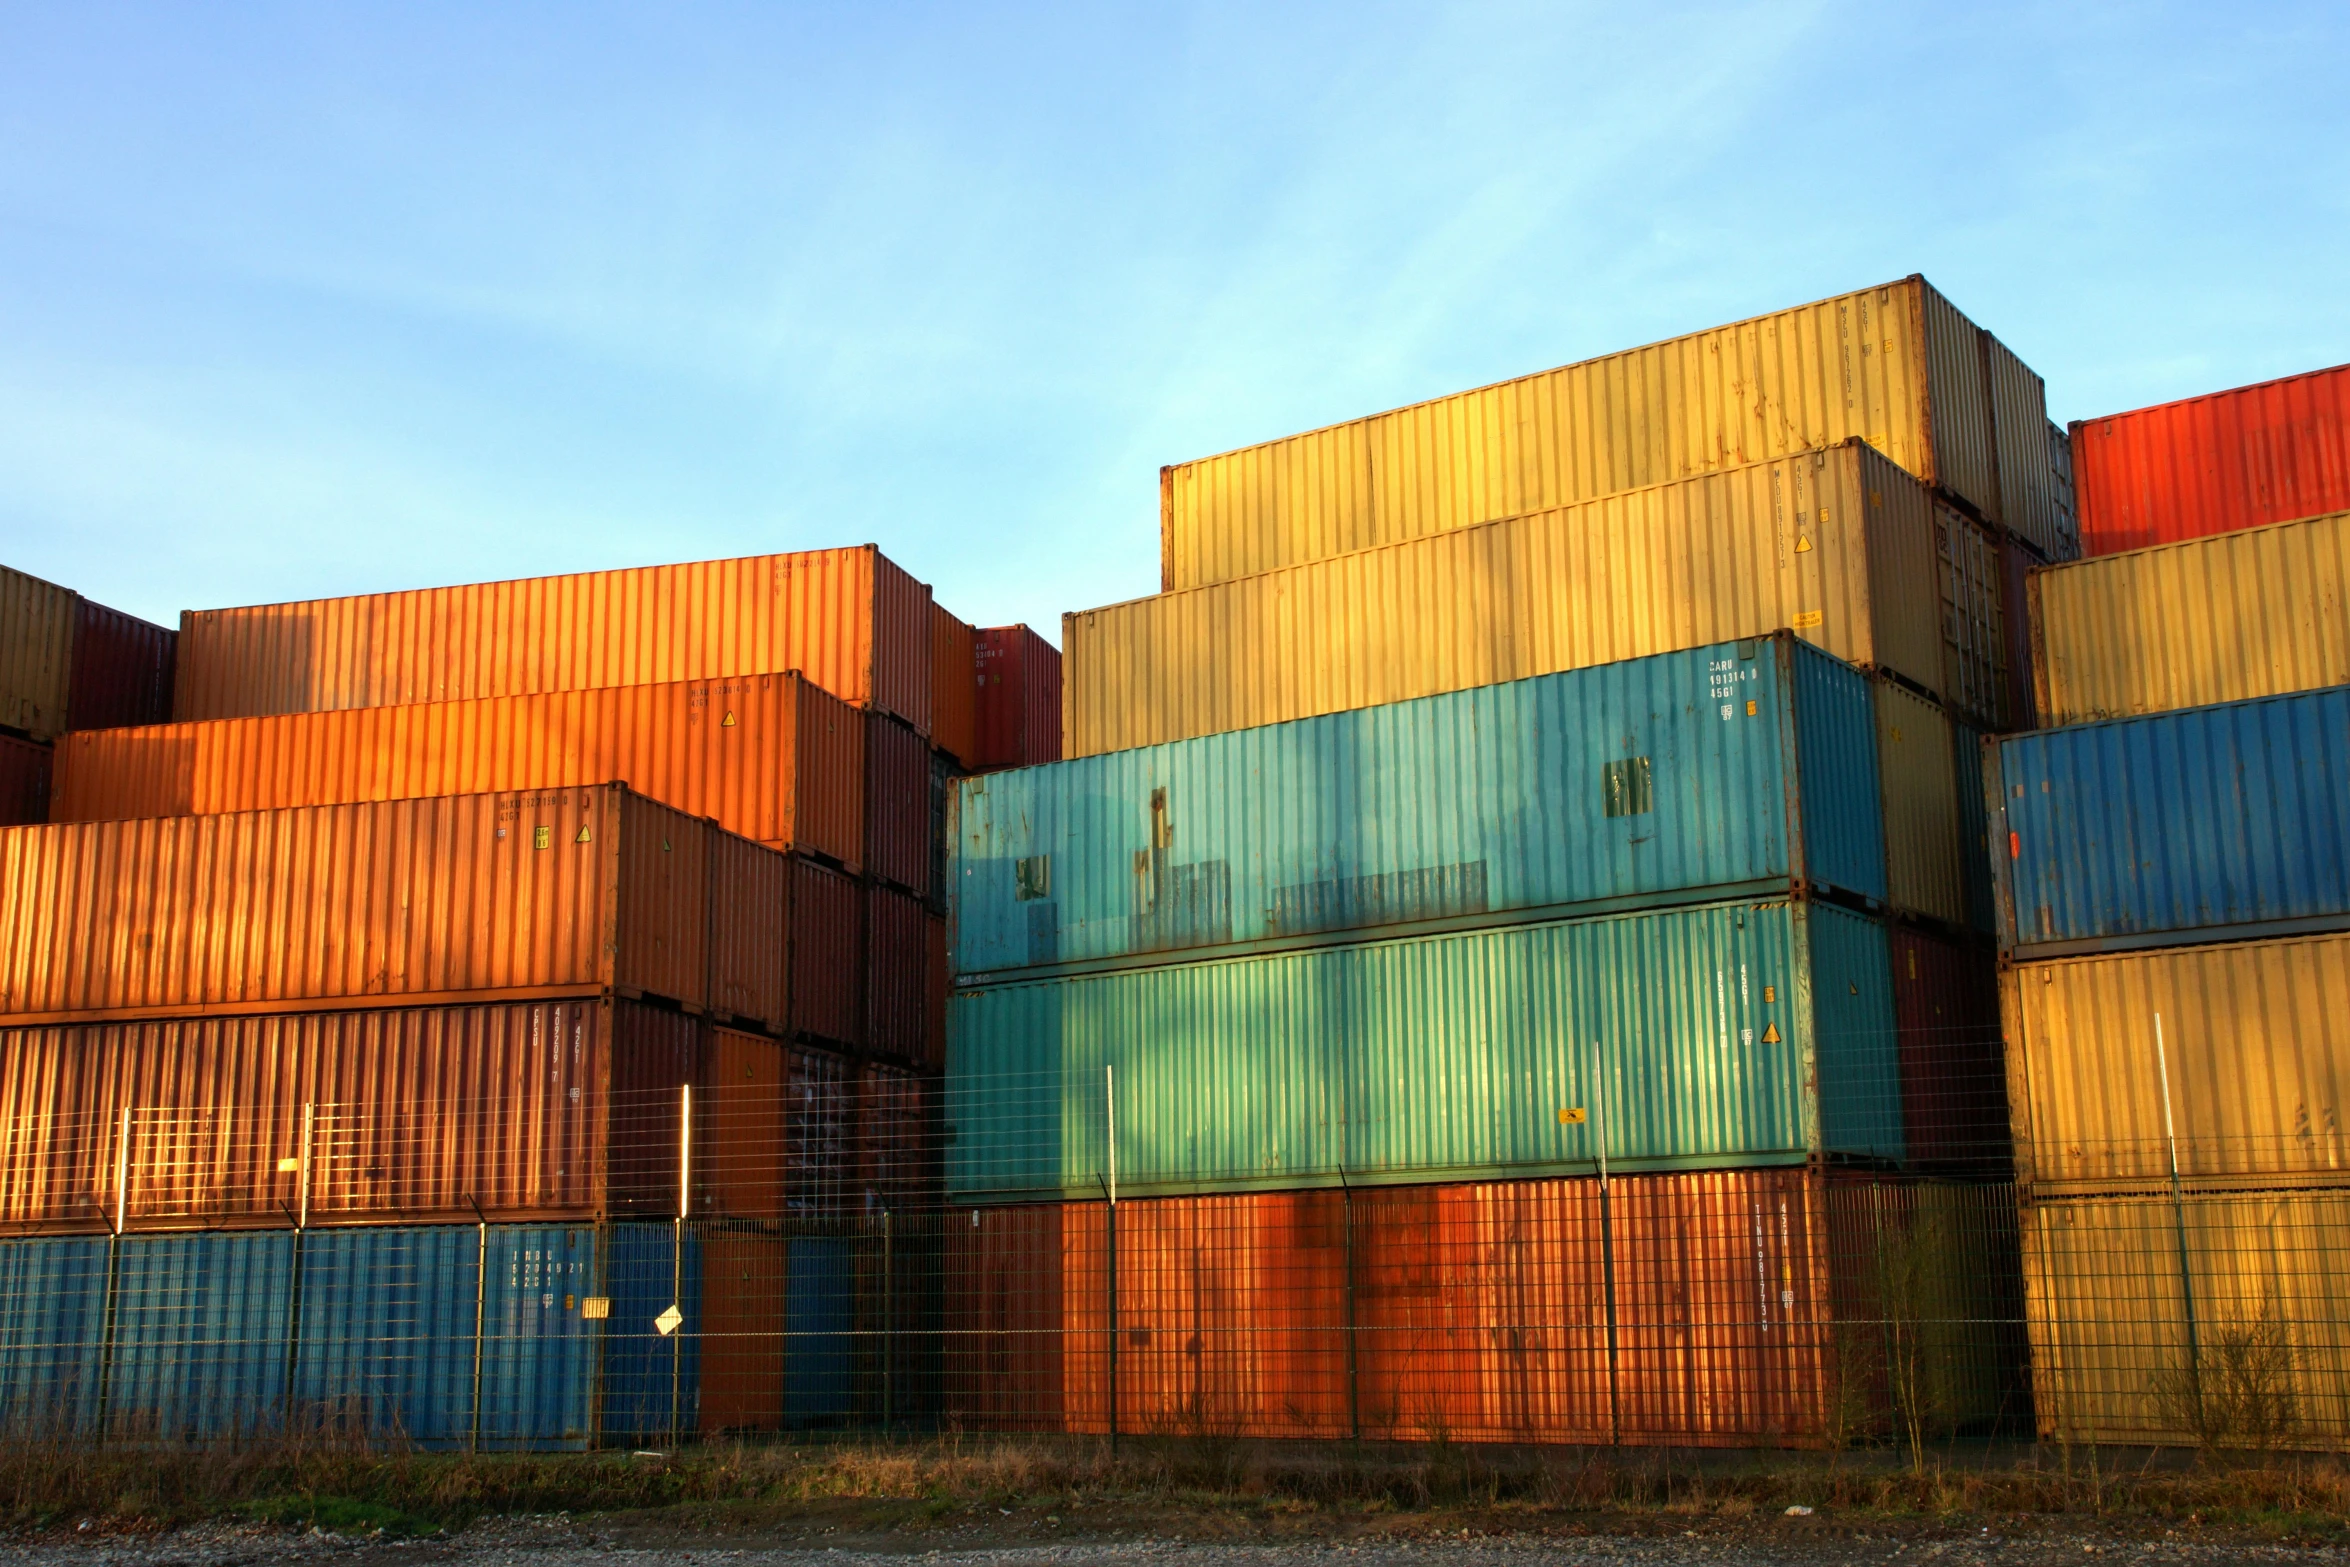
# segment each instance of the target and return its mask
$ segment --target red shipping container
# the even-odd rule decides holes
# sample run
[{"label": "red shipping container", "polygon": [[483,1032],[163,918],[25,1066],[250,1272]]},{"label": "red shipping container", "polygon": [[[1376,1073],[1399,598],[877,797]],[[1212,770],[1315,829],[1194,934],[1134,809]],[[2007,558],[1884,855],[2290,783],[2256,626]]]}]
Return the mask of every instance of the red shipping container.
[{"label": "red shipping container", "polygon": [[2082,552],[2091,557],[2350,509],[2350,364],[2076,423],[2070,426]]},{"label": "red shipping container", "polygon": [[67,728],[74,730],[94,730],[166,723],[171,715],[177,632],[82,598],[70,670]]},{"label": "red shipping container", "polygon": [[931,738],[938,749],[968,766],[975,752],[977,691],[974,675],[976,660],[975,629],[940,606],[934,605],[932,707]]},{"label": "red shipping container", "polygon": [[2012,1139],[1995,954],[1990,950],[1912,928],[1894,927],[1890,935],[1905,1141],[1911,1168],[1930,1173],[2000,1176],[2012,1168]]},{"label": "red shipping container", "polygon": [[866,890],[866,1014],[865,1045],[872,1053],[903,1061],[928,1064],[933,917],[914,898],[884,887],[871,887]]},{"label": "red shipping container", "polygon": [[0,827],[45,823],[48,817],[52,775],[53,753],[51,745],[25,740],[12,735],[0,734]]},{"label": "red shipping container", "polygon": [[976,757],[967,759],[975,772],[1058,761],[1062,755],[1062,668],[1060,652],[1024,624],[979,630],[976,645],[976,677],[979,697],[976,715]]},{"label": "red shipping container", "polygon": [[877,713],[868,717],[864,867],[869,875],[923,897],[928,896],[933,861],[932,756],[926,740],[907,726]]},{"label": "red shipping container", "polygon": [[856,879],[817,862],[794,857],[790,865],[789,974],[790,1012],[783,1031],[795,1037],[846,1046],[862,1044],[865,1030],[865,893]]}]

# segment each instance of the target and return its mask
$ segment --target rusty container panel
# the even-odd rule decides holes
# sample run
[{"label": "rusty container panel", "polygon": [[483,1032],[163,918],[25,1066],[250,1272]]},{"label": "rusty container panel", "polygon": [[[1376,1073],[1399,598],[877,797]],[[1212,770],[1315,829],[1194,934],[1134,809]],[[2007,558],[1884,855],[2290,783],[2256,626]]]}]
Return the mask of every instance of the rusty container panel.
[{"label": "rusty container panel", "polygon": [[[706,1009],[716,1022],[739,1022],[754,1028],[781,1028],[790,1015],[792,880],[790,859],[746,839],[722,832],[703,832],[708,860],[701,907],[677,911],[682,920],[701,914],[708,932]],[[654,940],[677,939],[664,932],[655,932]],[[644,842],[642,831],[632,841]]]},{"label": "rusty container panel", "polygon": [[903,889],[920,898],[929,895],[933,860],[933,779],[931,751],[923,738],[909,727],[879,714],[868,715],[865,810],[866,841],[863,865],[869,875]]},{"label": "rusty container panel", "polygon": [[80,598],[68,703],[68,727],[73,730],[96,730],[167,723],[171,715],[177,632]]},{"label": "rusty container panel", "polygon": [[[1982,701],[2002,683],[1978,631],[1945,624],[1944,604],[1959,598],[1978,621],[1992,612],[1978,586],[1943,583],[1967,552],[1939,560],[1935,506],[1927,489],[1865,445],[1834,449],[1265,573],[1248,579],[1071,614],[1063,621],[1067,671],[1064,752],[1069,758],[1242,729],[1793,629],[1814,646],[1856,665],[1899,673],[1949,704]],[[1995,728],[1999,715],[1964,709]]]},{"label": "rusty container panel", "polygon": [[1888,679],[1871,681],[1883,804],[1886,875],[1894,908],[1960,929],[1969,923],[1966,825],[1961,803],[1962,763],[1976,760],[1959,752],[1956,730],[1948,714],[1931,700]]},{"label": "rusty container panel", "polygon": [[2070,432],[2084,554],[2098,556],[2350,509],[2350,364],[2075,423]]},{"label": "rusty container panel", "polygon": [[790,1012],[783,1032],[843,1046],[861,1045],[865,1036],[865,893],[854,878],[816,862],[795,857],[790,861],[789,964]]},{"label": "rusty container panel", "polygon": [[2005,979],[2007,1045],[2019,1177],[2044,1193],[2153,1188],[2168,1180],[2174,1143],[2181,1178],[2199,1184],[2302,1184],[2339,1180],[2350,1168],[2338,1107],[2350,1103],[2350,935],[2331,935],[2085,957],[2016,966]]},{"label": "rusty container panel", "polygon": [[2037,379],[1922,280],[1917,277],[1162,470],[1162,588],[1197,587],[1836,445],[1863,439],[1909,473],[2055,552],[2044,400]]},{"label": "rusty container panel", "polygon": [[708,1217],[770,1221],[796,1216],[863,1212],[870,1179],[862,1162],[864,1098],[854,1068],[837,1051],[721,1028],[712,1031],[707,1089],[696,1110],[693,1212]]},{"label": "rusty container panel", "polygon": [[34,740],[47,741],[65,729],[69,710],[71,661],[79,622],[79,598],[72,591],[0,565],[0,729],[13,730]]},{"label": "rusty container panel", "polygon": [[849,548],[187,613],[182,618],[173,717],[189,721],[719,679],[794,669],[844,701],[896,714],[921,732],[929,731],[932,668],[930,592],[868,545]]},{"label": "rusty container panel", "polygon": [[1062,754],[1062,653],[1024,624],[978,631],[976,643],[977,674],[976,757],[970,761],[973,772],[1030,765],[1059,760]]},{"label": "rusty container panel", "polygon": [[592,1000],[209,1017],[9,1028],[0,1041],[0,1222],[68,1231],[192,1228],[287,1224],[289,1212],[313,1225],[473,1221],[475,1202],[494,1220],[675,1212],[679,1087],[698,1075],[700,1023],[677,1012],[627,1002]]},{"label": "rusty container panel", "polygon": [[2008,1174],[2012,1152],[1996,958],[1987,947],[1924,930],[1897,927],[1890,933],[1905,1139],[1914,1167],[1931,1173],[1996,1177]]},{"label": "rusty container panel", "polygon": [[53,756],[52,746],[0,733],[0,827],[39,824],[50,820]]},{"label": "rusty container panel", "polygon": [[977,662],[975,630],[941,606],[933,606],[932,740],[935,746],[965,765],[972,764],[977,747]]},{"label": "rusty container panel", "polygon": [[701,1276],[699,1429],[705,1438],[777,1430],[782,1426],[788,1355],[784,1308],[787,1296],[789,1239],[751,1225],[716,1223],[698,1227]]},{"label": "rusty container panel", "polygon": [[2040,722],[2059,726],[2350,684],[2350,510],[2339,513],[2118,553],[2031,573],[2028,592]]},{"label": "rusty container panel", "polygon": [[1073,1218],[1082,1227],[1087,1207],[1052,1202],[948,1212],[943,1234],[942,1376],[946,1418],[960,1428],[1012,1432],[1061,1432],[1067,1429],[1067,1292],[1102,1287],[1081,1268],[1075,1280],[1063,1277]]},{"label": "rusty container panel", "polygon": [[922,1062],[928,1047],[931,982],[931,918],[917,900],[882,886],[866,889],[866,988],[867,1016],[864,1041],[868,1050],[909,1062]]}]

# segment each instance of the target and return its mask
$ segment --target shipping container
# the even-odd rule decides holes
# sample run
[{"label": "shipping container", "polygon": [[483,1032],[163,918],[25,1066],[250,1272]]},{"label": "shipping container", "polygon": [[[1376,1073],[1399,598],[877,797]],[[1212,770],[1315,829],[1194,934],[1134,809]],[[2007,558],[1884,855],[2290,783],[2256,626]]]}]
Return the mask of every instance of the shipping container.
[{"label": "shipping container", "polygon": [[788,1017],[789,859],[614,785],[123,822],[65,824],[0,830],[0,1020],[22,1023],[116,1017],[598,995],[650,996],[781,1027]]},{"label": "shipping container", "polygon": [[930,591],[869,546],[184,613],[182,619],[173,716],[181,722],[739,677],[794,668],[843,701],[896,714],[924,734],[929,731],[932,660]]},{"label": "shipping container", "polygon": [[2075,423],[2070,427],[2083,554],[2097,556],[2350,509],[2350,364]]},{"label": "shipping container", "polygon": [[2335,1449],[2350,1432],[2350,1246],[2350,1190],[2098,1197],[2028,1205],[2024,1213],[2025,1280],[2029,1292],[2034,1391],[2040,1436],[2060,1442],[2286,1450]]},{"label": "shipping container", "polygon": [[2007,853],[1996,854],[2001,949],[2020,959],[2288,934],[2350,926],[2350,686],[2005,737],[1986,749],[1986,783],[1995,843],[2004,838]]},{"label": "shipping container", "polygon": [[1959,752],[1956,727],[1940,705],[1893,681],[1880,678],[1869,683],[1875,714],[1887,883],[1891,904],[1901,911],[1960,929],[1970,924],[1965,857],[1980,850],[1969,842],[1961,803],[1962,783],[1979,792],[1979,757]]},{"label": "shipping container", "polygon": [[863,857],[866,716],[793,672],[736,678],[73,733],[65,740],[53,818],[62,822],[216,813],[544,788],[576,788],[618,778],[645,795],[771,847],[822,855],[855,869]]},{"label": "shipping container", "polygon": [[2039,722],[2055,726],[2193,707],[2350,683],[2350,511],[2108,555],[2031,573],[2029,619]]},{"label": "shipping container", "polygon": [[794,856],[787,867],[791,886],[789,1009],[784,1034],[844,1046],[859,1046],[864,1040],[866,979],[864,890],[853,877],[812,861]]},{"label": "shipping container", "polygon": [[[1294,943],[1335,931],[1830,891],[1880,906],[1887,900],[1885,833],[1869,682],[1856,671],[1786,633],[974,778],[958,786],[950,859],[957,975]],[[1929,740],[1915,722],[1893,749],[1905,756]],[[1955,784],[1946,746],[1938,793],[1947,804]]]},{"label": "shipping container", "polygon": [[1916,276],[1898,282],[1161,470],[1162,585],[1167,591],[1195,587],[1864,439],[1917,479],[1957,497],[1981,517],[2019,533],[2050,559],[2077,552],[2062,527],[2041,379]]},{"label": "shipping container", "polygon": [[1073,614],[1063,618],[1068,677],[1064,755],[1080,757],[1581,668],[1792,629],[1816,646],[1851,663],[1896,673],[1995,728],[2005,674],[1987,659],[2004,643],[1980,632],[2001,615],[1994,586],[1982,580],[1983,543],[1969,523],[1871,448],[1857,444],[1266,573],[1238,581]]},{"label": "shipping container", "polygon": [[930,923],[932,918],[915,898],[878,885],[865,890],[867,1022],[862,1042],[874,1053],[909,1062],[923,1062],[927,1051],[930,990]]},{"label": "shipping container", "polygon": [[1889,933],[1906,1148],[1913,1168],[1943,1175],[2004,1178],[2011,1173],[2013,1154],[1996,957],[1987,946],[1914,927],[1896,927]]},{"label": "shipping container", "polygon": [[78,602],[77,627],[72,657],[67,727],[72,730],[97,730],[168,723],[171,717],[177,632],[82,598]]},{"label": "shipping container", "polygon": [[47,823],[51,808],[53,753],[51,745],[21,739],[12,735],[0,734],[0,827]]},{"label": "shipping container", "polygon": [[79,620],[79,598],[72,591],[0,565],[0,728],[43,742],[65,729],[69,705],[71,659]]},{"label": "shipping container", "polygon": [[977,632],[941,606],[933,606],[932,742],[941,750],[967,765],[974,760],[977,748]]},{"label": "shipping container", "polygon": [[1588,1171],[1602,1152],[1624,1169],[1796,1163],[1828,1157],[1897,1162],[1904,1152],[1888,939],[1881,923],[1832,906],[1777,902],[1494,928],[959,990],[948,1002],[947,1190],[986,1200],[1093,1193],[1110,1177],[1137,1194]]},{"label": "shipping container", "polygon": [[867,715],[864,869],[870,876],[922,897],[929,895],[933,865],[933,755],[923,738],[908,726],[878,714]]},{"label": "shipping container", "polygon": [[975,718],[977,755],[970,760],[973,772],[1059,761],[1062,754],[1062,653],[1025,625],[981,629],[976,635],[977,703]]},{"label": "shipping container", "polygon": [[989,1208],[947,1228],[948,1418],[968,1428],[1108,1433],[1126,1434],[1717,1445],[1838,1444],[1891,1431],[1889,1354],[1926,1348],[1932,1387],[1898,1386],[1931,1409],[1929,1431],[1985,1430],[2024,1412],[2012,1194],[1997,1188],[1832,1179],[1812,1171],[1770,1170],[1619,1177],[1570,1179],[1127,1200],[1105,1201]]},{"label": "shipping container", "polygon": [[867,1101],[870,1068],[859,1068],[838,1052],[720,1029],[713,1037],[708,1108],[697,1113],[693,1213],[738,1219],[773,1220],[799,1215],[863,1212],[880,1176],[859,1156],[876,1110]]}]

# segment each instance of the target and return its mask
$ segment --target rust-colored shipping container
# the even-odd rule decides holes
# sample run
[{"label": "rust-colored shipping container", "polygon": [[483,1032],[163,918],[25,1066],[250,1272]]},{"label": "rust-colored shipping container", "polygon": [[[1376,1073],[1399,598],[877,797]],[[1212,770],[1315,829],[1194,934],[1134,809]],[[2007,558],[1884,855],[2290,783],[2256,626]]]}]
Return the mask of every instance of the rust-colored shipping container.
[{"label": "rust-colored shipping container", "polygon": [[[610,998],[65,1024],[0,1029],[0,1224],[40,1231],[449,1222],[494,1221],[676,1215],[684,1089],[701,1081],[706,1023],[675,1010]],[[695,1111],[699,1138],[711,1136],[706,1110]]]},{"label": "rust-colored shipping container", "polygon": [[935,746],[965,765],[972,765],[977,745],[976,630],[941,606],[934,606],[932,703],[933,715],[931,738]]},{"label": "rust-colored shipping container", "polygon": [[65,740],[52,819],[63,822],[215,813],[531,789],[581,787],[619,778],[640,793],[770,847],[819,854],[856,868],[863,852],[866,715],[793,672],[734,678],[73,733]]},{"label": "rust-colored shipping container", "polygon": [[43,823],[49,819],[52,788],[53,752],[51,746],[0,733],[0,827]]},{"label": "rust-colored shipping container", "polygon": [[936,1079],[878,1062],[863,1066],[857,1087],[856,1179],[864,1211],[902,1211],[937,1190]]},{"label": "rust-colored shipping container", "polygon": [[778,1429],[784,1413],[790,1348],[786,1333],[789,1238],[752,1223],[713,1223],[697,1228],[701,1267],[699,1331],[700,1381],[696,1407],[700,1432],[706,1437]]},{"label": "rust-colored shipping container", "polygon": [[2074,423],[2070,435],[2083,555],[2096,556],[2350,509],[2350,364]]},{"label": "rust-colored shipping container", "polygon": [[866,891],[866,1047],[875,1053],[910,1062],[927,1063],[931,1059],[932,917],[916,899],[878,885]]},{"label": "rust-colored shipping container", "polygon": [[1944,1175],[2000,1176],[2011,1170],[2012,1150],[1995,953],[1986,945],[1951,939],[1939,933],[1897,926],[1890,933],[1905,1145],[1912,1168]]},{"label": "rust-colored shipping container", "polygon": [[976,645],[977,696],[976,755],[970,762],[973,772],[1031,765],[1062,759],[1062,668],[1060,651],[1025,625],[979,630]]},{"label": "rust-colored shipping container", "polygon": [[69,688],[67,728],[78,731],[167,723],[171,717],[177,632],[82,598],[79,603]]},{"label": "rust-colored shipping container", "polygon": [[933,767],[930,749],[922,737],[907,726],[879,714],[868,715],[865,810],[866,842],[863,864],[868,875],[923,897],[929,894],[935,854],[933,836]]},{"label": "rust-colored shipping container", "polygon": [[836,1052],[721,1028],[713,1032],[707,1110],[697,1117],[695,1211],[731,1218],[774,1220],[796,1214],[862,1212],[869,1175],[850,1159],[861,1151],[863,1103],[849,1063]]},{"label": "rust-colored shipping container", "polygon": [[895,714],[926,735],[931,724],[932,626],[929,589],[868,546],[186,613],[182,616],[174,717],[187,721],[717,679],[795,668],[845,702]]},{"label": "rust-colored shipping container", "polygon": [[0,727],[43,742],[65,728],[69,703],[71,657],[79,619],[79,598],[73,591],[0,565]]},{"label": "rust-colored shipping container", "polygon": [[853,877],[813,861],[795,857],[790,861],[791,907],[788,925],[790,940],[790,1011],[782,1033],[848,1047],[862,1044],[865,1032],[865,891]]},{"label": "rust-colored shipping container", "polygon": [[780,1025],[786,1019],[787,858],[610,783],[605,786],[119,822],[57,824],[0,831],[0,1016],[20,1021],[497,999],[642,994]]}]

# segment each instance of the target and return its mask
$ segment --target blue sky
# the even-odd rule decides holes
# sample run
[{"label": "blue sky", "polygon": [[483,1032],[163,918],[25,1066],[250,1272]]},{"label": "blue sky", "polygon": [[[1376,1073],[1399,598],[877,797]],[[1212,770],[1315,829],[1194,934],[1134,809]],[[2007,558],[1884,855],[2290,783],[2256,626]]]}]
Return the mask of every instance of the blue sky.
[{"label": "blue sky", "polygon": [[0,0],[0,559],[157,620],[194,607],[874,541],[980,624],[1026,620],[1058,640],[1058,613],[1155,590],[1157,466],[1922,270],[2044,374],[2060,420],[2350,360],[2350,22],[2317,6],[1162,6],[67,5]]}]

